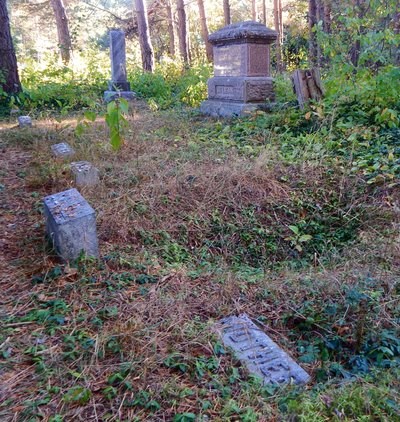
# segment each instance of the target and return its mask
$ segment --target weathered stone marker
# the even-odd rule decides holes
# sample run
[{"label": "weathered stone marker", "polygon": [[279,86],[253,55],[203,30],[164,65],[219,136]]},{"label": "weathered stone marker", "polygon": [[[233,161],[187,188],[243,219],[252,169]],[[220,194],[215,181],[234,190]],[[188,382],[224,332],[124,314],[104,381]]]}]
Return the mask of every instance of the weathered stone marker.
[{"label": "weathered stone marker", "polygon": [[52,195],[48,196],[43,199],[47,233],[51,240],[57,252],[65,261],[74,260],[80,255],[82,251],[88,256],[98,257],[99,253],[98,248],[98,243],[96,231],[96,223],[95,212],[93,209],[76,189],[71,189]]},{"label": "weathered stone marker", "polygon": [[99,172],[97,168],[93,166],[90,162],[84,161],[80,161],[78,162],[72,162],[70,165],[71,170],[75,178],[75,182],[78,187],[83,187],[87,186],[89,187],[97,185],[99,182]]},{"label": "weathered stone marker", "polygon": [[18,119],[18,123],[20,128],[29,127],[33,126],[32,125],[32,121],[30,117],[31,116],[19,116]]},{"label": "weathered stone marker", "polygon": [[256,326],[245,313],[237,317],[235,316],[228,317],[219,321],[216,328],[225,346],[227,346],[233,349],[237,358],[248,367],[249,372],[259,376],[263,379],[264,384],[283,384],[292,382],[296,384],[304,384],[310,381],[310,376],[284,351],[263,332]]},{"label": "weathered stone marker", "polygon": [[66,142],[62,142],[62,143],[55,144],[51,146],[51,151],[52,149],[53,155],[57,158],[66,158],[74,155],[75,154],[75,150],[67,143]]},{"label": "weathered stone marker", "polygon": [[229,117],[236,115],[242,115],[258,109],[269,109],[266,100],[274,101],[273,80],[270,76],[270,45],[277,39],[277,33],[260,23],[252,21],[247,21],[229,25],[217,31],[209,36],[209,41],[213,45],[214,63],[214,77],[208,80],[208,99],[201,104],[201,111],[206,115]]},{"label": "weathered stone marker", "polygon": [[104,100],[108,102],[113,100],[119,96],[124,98],[130,100],[135,98],[135,93],[130,90],[130,84],[127,80],[126,63],[126,56],[125,35],[122,30],[110,30],[110,47],[111,69],[112,78],[108,85],[108,89],[104,94]]}]

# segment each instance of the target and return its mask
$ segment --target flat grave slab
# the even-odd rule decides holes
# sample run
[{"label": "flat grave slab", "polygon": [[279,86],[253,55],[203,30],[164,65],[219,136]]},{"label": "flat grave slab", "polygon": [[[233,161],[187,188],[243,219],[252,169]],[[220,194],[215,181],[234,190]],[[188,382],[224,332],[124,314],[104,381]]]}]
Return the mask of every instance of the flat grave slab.
[{"label": "flat grave slab", "polygon": [[74,155],[75,154],[75,150],[67,143],[66,142],[62,142],[62,143],[55,144],[51,146],[51,148],[53,155],[57,158],[66,158]]},{"label": "flat grave slab", "polygon": [[96,230],[96,219],[94,210],[77,190],[74,188],[48,196],[43,199],[47,233],[52,241],[57,252],[65,261],[74,260],[83,252],[88,256],[98,257],[99,253],[98,248],[98,242]]},{"label": "flat grave slab", "polygon": [[81,161],[77,162],[72,162],[70,165],[71,170],[75,178],[75,182],[78,187],[88,186],[88,187],[97,185],[99,182],[99,170],[95,167],[88,161]]},{"label": "flat grave slab", "polygon": [[233,349],[235,355],[247,368],[249,372],[262,378],[264,384],[286,384],[290,383],[299,384],[305,384],[311,380],[309,374],[305,371],[282,349],[267,335],[258,327],[257,327],[245,313],[237,317],[232,316],[222,319],[216,324],[216,329],[222,340],[224,345]]},{"label": "flat grave slab", "polygon": [[29,127],[33,126],[32,125],[32,121],[30,116],[19,116],[18,119],[18,123],[20,128]]}]

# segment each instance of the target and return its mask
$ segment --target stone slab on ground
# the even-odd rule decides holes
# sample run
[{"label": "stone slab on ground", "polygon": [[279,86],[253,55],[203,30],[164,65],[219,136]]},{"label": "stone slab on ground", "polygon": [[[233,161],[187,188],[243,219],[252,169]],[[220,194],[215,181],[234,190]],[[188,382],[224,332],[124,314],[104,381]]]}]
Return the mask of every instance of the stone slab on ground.
[{"label": "stone slab on ground", "polygon": [[52,150],[54,156],[58,158],[66,158],[74,155],[75,154],[75,150],[67,143],[66,142],[62,142],[62,143],[55,144],[51,146],[51,150]]},{"label": "stone slab on ground", "polygon": [[32,121],[30,116],[19,116],[18,119],[18,123],[20,128],[29,127],[33,126],[32,125]]},{"label": "stone slab on ground", "polygon": [[89,187],[97,185],[99,182],[99,170],[95,167],[88,161],[80,161],[78,162],[72,162],[70,165],[71,170],[75,178],[75,184],[79,187],[83,187],[87,186]]},{"label": "stone slab on ground", "polygon": [[43,199],[47,233],[52,241],[56,251],[65,261],[75,260],[83,252],[88,256],[98,257],[99,253],[98,248],[98,242],[96,228],[96,219],[94,210],[77,190],[74,188],[48,196]]},{"label": "stone slab on ground", "polygon": [[231,316],[223,319],[218,322],[216,328],[225,346],[232,348],[237,358],[248,368],[249,372],[255,374],[263,379],[264,384],[285,384],[289,383],[304,384],[310,381],[310,375],[305,371],[283,350],[268,336],[258,327],[257,327],[245,313],[237,317]]}]

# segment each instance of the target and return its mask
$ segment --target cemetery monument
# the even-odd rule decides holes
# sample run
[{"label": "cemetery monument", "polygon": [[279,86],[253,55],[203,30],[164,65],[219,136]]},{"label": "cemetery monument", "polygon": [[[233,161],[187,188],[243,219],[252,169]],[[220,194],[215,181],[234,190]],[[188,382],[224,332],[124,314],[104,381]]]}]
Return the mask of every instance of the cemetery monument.
[{"label": "cemetery monument", "polygon": [[126,61],[126,56],[125,35],[123,30],[110,30],[110,48],[111,70],[112,79],[108,84],[108,90],[104,92],[104,100],[107,102],[111,101],[118,97],[121,97],[130,100],[135,99],[135,93],[130,90],[130,84],[127,80]]},{"label": "cemetery monument", "polygon": [[260,23],[253,21],[246,21],[229,25],[215,32],[209,36],[209,42],[213,45],[214,63],[214,77],[208,80],[208,99],[201,104],[201,112],[213,116],[231,117],[237,115],[242,115],[259,109],[266,110],[270,107],[267,101],[274,102],[273,79],[270,75],[270,45],[277,39],[277,33]]}]

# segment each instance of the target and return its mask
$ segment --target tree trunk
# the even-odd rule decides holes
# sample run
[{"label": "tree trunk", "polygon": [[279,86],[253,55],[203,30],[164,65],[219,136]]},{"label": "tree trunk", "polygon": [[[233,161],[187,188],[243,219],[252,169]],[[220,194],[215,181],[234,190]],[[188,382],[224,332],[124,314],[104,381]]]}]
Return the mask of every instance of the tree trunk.
[{"label": "tree trunk", "polygon": [[171,56],[171,57],[175,57],[176,52],[175,43],[175,33],[176,31],[174,18],[172,9],[172,5],[171,0],[166,0],[166,6],[168,22],[169,44],[169,52]]},{"label": "tree trunk", "polygon": [[311,65],[317,65],[318,61],[318,54],[316,34],[314,30],[317,24],[317,4],[316,0],[309,0],[309,10],[308,14],[309,32],[309,53],[310,61]]},{"label": "tree trunk", "polygon": [[309,70],[297,70],[293,73],[292,78],[293,87],[297,97],[300,109],[304,109],[305,104],[306,104],[311,100],[315,101],[319,101],[323,97],[324,93],[321,82],[320,73],[319,69],[315,68]]},{"label": "tree trunk", "polygon": [[139,41],[141,50],[142,62],[142,66],[144,71],[154,72],[154,54],[149,31],[147,12],[146,5],[144,0],[135,0],[135,5],[137,20]]},{"label": "tree trunk", "polygon": [[274,0],[274,23],[275,29],[278,34],[275,46],[276,50],[276,54],[277,70],[281,71],[283,67],[282,62],[282,38],[283,34],[282,17],[282,6],[280,0]]},{"label": "tree trunk", "polygon": [[184,3],[184,0],[177,0],[178,27],[178,32],[179,44],[180,54],[185,64],[189,64],[189,44],[188,39],[187,20]]},{"label": "tree trunk", "polygon": [[6,0],[0,0],[0,86],[6,93],[11,94],[21,92],[21,86],[18,73],[17,61],[12,41],[7,7]]},{"label": "tree trunk", "polygon": [[252,20],[255,21],[257,20],[257,15],[256,4],[256,0],[252,0]]},{"label": "tree trunk", "polygon": [[60,51],[60,55],[62,60],[64,64],[68,65],[70,60],[70,56],[72,45],[71,40],[68,23],[68,19],[66,14],[64,5],[62,0],[51,0],[51,5],[53,9],[56,22],[58,37],[58,42]]},{"label": "tree trunk", "polygon": [[212,62],[213,56],[213,49],[211,44],[209,43],[208,38],[209,32],[208,30],[204,4],[203,0],[197,0],[199,11],[201,27],[201,31],[202,37],[205,43],[206,54],[208,62]]},{"label": "tree trunk", "polygon": [[223,0],[224,19],[225,26],[226,25],[230,25],[231,23],[230,5],[229,0]]},{"label": "tree trunk", "polygon": [[265,26],[267,22],[266,9],[266,0],[262,0],[262,13],[263,19],[263,23]]}]

